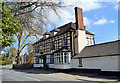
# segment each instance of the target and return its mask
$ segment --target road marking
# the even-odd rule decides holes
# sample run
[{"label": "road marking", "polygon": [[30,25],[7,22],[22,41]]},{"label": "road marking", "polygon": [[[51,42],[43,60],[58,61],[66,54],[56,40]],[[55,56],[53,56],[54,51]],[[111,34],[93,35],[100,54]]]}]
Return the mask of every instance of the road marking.
[{"label": "road marking", "polygon": [[[41,81],[41,80],[29,77],[29,76],[24,75],[23,77],[30,79],[37,81]],[[5,72],[6,73],[10,75],[10,74],[13,75],[18,76],[22,76],[18,74]],[[22,73],[22,75],[23,75],[23,74]],[[29,81],[29,80],[28,79],[28,81]]]},{"label": "road marking", "polygon": [[34,78],[28,77],[24,77],[30,79],[37,81],[42,81]]},{"label": "road marking", "polygon": [[[42,78],[46,77],[50,78],[49,77],[53,79],[57,79],[64,80],[70,81],[68,80],[75,81],[79,81],[75,79],[68,79],[60,77],[57,77],[49,76],[41,74],[36,74],[40,76],[45,76]],[[10,70],[12,71],[17,74],[19,74],[23,75],[24,73],[25,76],[29,76],[31,74],[28,74],[21,72],[18,71],[14,72],[14,70]],[[81,81],[83,80],[78,80]],[[33,79],[33,78],[32,77],[32,79]],[[37,78],[37,80],[38,80],[38,79]]]},{"label": "road marking", "polygon": [[[25,78],[28,78],[33,80],[36,80],[36,81],[41,81],[41,80],[39,80],[39,78],[36,78],[34,79],[34,77],[31,77],[31,76],[29,77],[30,74],[24,73],[23,72],[15,71],[14,70],[9,71],[14,75],[18,75],[19,76],[21,75],[23,76],[24,74]],[[78,81],[78,80],[66,79],[66,78],[62,78],[62,77],[53,77],[53,76],[47,76],[47,75],[36,74],[39,75],[39,77],[42,77],[41,79],[44,79],[45,80],[45,77],[47,77],[47,78],[51,78],[57,81],[59,79],[59,80],[67,80],[68,81],[68,80],[71,80],[71,81]],[[46,79],[46,80],[48,80]],[[33,74],[34,75],[34,74]],[[43,76],[43,77],[42,76]],[[51,79],[50,80],[51,80]]]}]

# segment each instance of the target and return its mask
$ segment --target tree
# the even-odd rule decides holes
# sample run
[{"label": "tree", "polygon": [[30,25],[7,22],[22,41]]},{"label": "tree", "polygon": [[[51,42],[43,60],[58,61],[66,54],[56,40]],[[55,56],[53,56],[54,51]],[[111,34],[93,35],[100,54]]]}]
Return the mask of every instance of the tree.
[{"label": "tree", "polygon": [[27,50],[28,50],[28,54],[32,53],[33,51],[34,53],[34,48],[32,44],[29,44]]},{"label": "tree", "polygon": [[[11,11],[11,15],[17,19],[18,18],[22,18],[20,19],[18,19],[17,24],[18,22],[19,28],[20,26],[19,32],[15,32],[16,38],[17,36],[18,45],[17,60],[17,64],[21,63],[20,62],[20,54],[24,48],[28,45],[29,45],[28,41],[26,44],[27,39],[31,36],[35,36],[37,39],[37,35],[42,35],[44,28],[44,27],[46,24],[46,22],[49,22],[45,14],[44,16],[44,14],[49,12],[49,10],[53,10],[59,18],[58,12],[57,14],[58,10],[59,7],[60,9],[60,7],[59,3],[57,3],[51,0],[48,1],[46,0],[42,1],[36,2],[8,2],[4,5]],[[23,34],[24,32],[24,36]],[[8,35],[7,36],[8,38]]]},{"label": "tree", "polygon": [[13,59],[15,59],[17,55],[17,49],[15,47],[11,47],[9,50],[10,57]]},{"label": "tree", "polygon": [[7,48],[4,48],[4,53],[1,54],[2,58],[1,61],[2,59],[2,64],[5,64],[3,65],[7,64],[11,64],[12,62],[12,58],[10,56],[9,47],[5,47]]},{"label": "tree", "polygon": [[34,62],[34,48],[32,44],[29,44],[28,47],[27,51],[28,49],[28,59],[30,60],[28,60],[30,64],[33,64]]},{"label": "tree", "polygon": [[51,12],[49,11],[54,11],[59,18],[58,11],[59,13],[59,9],[61,6],[59,2],[57,2],[50,0],[49,1],[47,0],[41,1],[43,0],[36,2],[9,2],[5,5],[11,10],[13,15],[16,17],[18,17],[22,19],[22,24],[24,28],[24,30],[28,31],[26,32],[31,32],[31,30],[34,34],[34,35],[38,34],[42,35],[43,30],[43,26],[47,25],[46,24],[46,21],[49,22],[45,14]]},{"label": "tree", "polygon": [[9,10],[7,6],[4,6],[7,4],[4,2],[3,1],[1,5],[0,3],[0,7],[2,7],[2,11],[0,11],[2,15],[1,22],[0,21],[0,26],[2,26],[2,39],[1,37],[2,41],[2,48],[9,46],[14,42],[15,42],[15,40],[13,36],[15,33],[16,35],[17,31],[18,33],[21,27],[21,23],[19,22],[21,22],[20,18],[17,18],[12,15],[10,10]]},{"label": "tree", "polygon": [[[18,43],[18,47],[17,56],[17,64],[21,63],[20,62],[20,54],[25,47],[31,43],[25,43],[29,36],[30,37],[31,36],[33,32],[29,33],[24,39],[24,40],[22,39],[23,35],[23,29],[25,28],[22,28],[21,31],[16,34]],[[21,41],[23,40],[23,42]]]}]

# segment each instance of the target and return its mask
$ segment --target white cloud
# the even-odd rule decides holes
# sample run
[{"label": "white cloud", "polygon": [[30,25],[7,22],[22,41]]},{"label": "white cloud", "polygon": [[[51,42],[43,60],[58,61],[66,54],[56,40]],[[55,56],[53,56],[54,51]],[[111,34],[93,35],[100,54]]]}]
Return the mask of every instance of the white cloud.
[{"label": "white cloud", "polygon": [[108,23],[114,23],[114,20],[109,20],[109,21],[105,18],[101,18],[103,19],[100,19],[92,24],[96,25],[100,25]]},{"label": "white cloud", "polygon": [[95,34],[95,32],[91,32],[94,34]]},{"label": "white cloud", "polygon": [[119,2],[120,0],[96,0],[99,2]]},{"label": "white cloud", "polygon": [[[80,1],[85,2],[119,2],[120,0],[74,0],[74,2]],[[73,0],[57,0],[58,1],[68,1],[68,2]],[[53,0],[55,1],[57,1],[55,0]]]},{"label": "white cloud", "polygon": [[[88,2],[95,2],[93,1],[98,2],[116,2],[120,1],[120,0],[75,0],[73,1],[77,1]],[[52,1],[56,2],[63,1],[67,1],[68,2],[73,0],[53,0]],[[42,1],[40,0],[33,0],[36,1]],[[47,1],[51,1],[51,0],[47,0]],[[44,0],[44,1],[45,1],[46,0]]]},{"label": "white cloud", "polygon": [[109,23],[114,23],[115,21],[114,20],[110,20]]},{"label": "white cloud", "polygon": [[[50,30],[51,28],[52,27],[52,29],[56,27],[61,26],[67,23],[71,22],[75,22],[75,11],[74,9],[76,6],[82,8],[84,12],[85,11],[89,11],[94,10],[100,8],[104,7],[103,6],[102,3],[98,3],[101,1],[99,0],[90,0],[92,1],[87,0],[54,0],[52,1],[57,1],[59,4],[59,1],[61,1],[62,6],[66,6],[60,9],[56,9],[58,10],[57,14],[58,12],[59,17],[57,16],[55,12],[50,9],[46,9],[43,13],[44,16],[45,14],[46,18],[48,18],[50,24],[52,24],[52,26],[47,28],[48,29]],[[91,24],[91,20],[87,19],[89,18],[84,17],[84,22],[85,26],[89,26]],[[103,24],[107,22],[107,21],[106,19],[102,19],[103,21],[100,20],[100,22],[96,22],[95,24]],[[110,23],[113,23],[113,21],[110,21]],[[60,20],[59,18],[60,16]]]},{"label": "white cloud", "polygon": [[107,23],[107,20],[104,18],[100,19],[98,21],[94,22],[94,25],[98,25]]},{"label": "white cloud", "polygon": [[84,20],[84,24],[85,26],[89,26],[91,24],[91,20],[90,20],[86,17],[84,17],[83,20]]},{"label": "white cloud", "polygon": [[63,0],[63,5],[67,6],[68,4],[69,7],[73,7],[73,8],[77,6],[83,8],[84,11],[88,11],[100,8],[102,7],[102,4],[98,2],[96,1],[98,0],[90,0],[92,1],[86,0],[73,0],[75,1],[71,0],[67,1],[69,0]]},{"label": "white cloud", "polygon": [[[48,19],[50,24],[54,24],[58,26],[60,26],[70,22],[74,22],[75,19],[75,16],[72,14],[73,13],[68,11],[68,10],[65,9],[58,9],[57,14],[51,9],[45,10],[44,13],[43,13],[47,18]],[[55,25],[54,28],[56,27]],[[71,10],[72,10],[72,9]],[[57,14],[58,14],[58,15]],[[49,26],[50,26],[50,25]]]},{"label": "white cloud", "polygon": [[[71,22],[75,22],[75,10],[74,9],[76,6],[82,8],[84,12],[85,11],[88,11],[97,9],[102,7],[102,4],[97,2],[95,1],[97,0],[91,0],[91,2],[88,1],[90,0],[86,0],[86,2],[85,2],[82,0],[68,0],[70,1],[66,0],[62,0],[64,1],[61,1],[63,6],[66,6],[60,9],[56,9],[58,10],[58,13],[60,17],[60,18],[59,20],[58,16],[54,13],[55,12],[50,9],[46,9],[43,14],[47,17],[50,23],[51,24],[55,24],[54,27],[57,27],[65,24]],[[89,20],[85,18],[85,25],[89,25],[91,23],[88,22]]]}]

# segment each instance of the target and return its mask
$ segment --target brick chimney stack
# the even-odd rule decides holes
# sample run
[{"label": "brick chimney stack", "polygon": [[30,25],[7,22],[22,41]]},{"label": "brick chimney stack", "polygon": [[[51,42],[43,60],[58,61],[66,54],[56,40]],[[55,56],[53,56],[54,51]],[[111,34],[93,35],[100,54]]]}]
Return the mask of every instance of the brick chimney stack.
[{"label": "brick chimney stack", "polygon": [[82,8],[76,7],[75,6],[75,11],[76,23],[76,29],[85,29],[84,26],[83,21],[83,17]]}]

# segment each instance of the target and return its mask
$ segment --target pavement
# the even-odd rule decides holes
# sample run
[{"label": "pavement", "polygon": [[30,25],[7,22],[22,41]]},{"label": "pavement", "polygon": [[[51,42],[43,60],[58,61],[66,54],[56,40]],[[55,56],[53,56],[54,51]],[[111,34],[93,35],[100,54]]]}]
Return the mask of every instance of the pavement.
[{"label": "pavement", "polygon": [[80,83],[82,82],[83,83],[102,83],[100,82],[105,83],[111,83],[109,82],[114,83],[118,83],[118,79],[110,79],[105,77],[101,78],[94,77],[90,77],[89,73],[88,76],[84,75],[80,74],[82,75],[75,75],[71,73],[67,73],[59,72],[52,70],[35,69],[25,70],[16,70],[12,69],[11,70],[12,66],[3,66],[5,67],[0,67],[0,74],[1,72],[0,78],[3,78],[1,79],[0,80],[4,82],[5,81],[80,81]]}]

